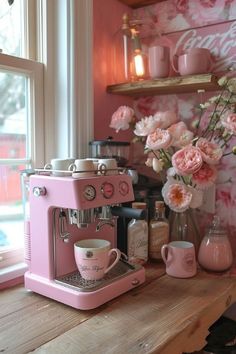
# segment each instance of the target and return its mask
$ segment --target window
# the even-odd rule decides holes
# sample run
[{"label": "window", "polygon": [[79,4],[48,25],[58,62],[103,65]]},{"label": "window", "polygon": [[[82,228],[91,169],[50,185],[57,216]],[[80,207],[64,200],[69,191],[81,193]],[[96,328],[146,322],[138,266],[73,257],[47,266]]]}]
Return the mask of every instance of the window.
[{"label": "window", "polygon": [[[23,207],[21,202],[20,171],[26,168],[41,167],[53,157],[84,157],[88,154],[89,146],[88,142],[93,138],[93,98],[92,69],[92,6],[93,0],[63,0],[59,1],[37,0],[0,0],[0,47],[2,51],[0,55],[0,123],[0,231],[0,282],[11,280],[14,275],[7,278],[1,271],[5,272],[6,266],[22,260],[24,237]],[[13,1],[13,6],[8,4]]]},{"label": "window", "polygon": [[[29,1],[14,1],[11,6],[7,0],[2,0],[0,8],[0,46],[1,50],[0,57],[0,174],[0,268],[8,266],[23,260],[24,234],[23,210],[21,184],[21,170],[33,167],[37,161],[42,161],[44,145],[42,144],[43,140],[43,64],[29,59],[29,52],[26,38],[30,38],[27,34],[30,30],[27,16],[29,9]],[[30,0],[32,8],[34,1]],[[32,29],[31,33],[36,32]]]}]

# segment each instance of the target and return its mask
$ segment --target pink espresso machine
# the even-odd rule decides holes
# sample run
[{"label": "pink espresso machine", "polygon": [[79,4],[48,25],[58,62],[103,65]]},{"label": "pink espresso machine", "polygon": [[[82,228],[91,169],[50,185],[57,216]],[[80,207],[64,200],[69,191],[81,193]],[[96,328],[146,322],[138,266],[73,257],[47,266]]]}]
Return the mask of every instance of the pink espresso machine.
[{"label": "pink espresso machine", "polygon": [[129,264],[124,257],[105,276],[102,280],[92,281],[86,281],[82,279],[77,269],[74,257],[74,243],[80,239],[93,238],[110,240],[112,248],[117,246],[116,226],[117,222],[117,215],[122,215],[122,210],[127,208],[121,208],[120,203],[131,201],[134,199],[131,177],[122,173],[115,175],[106,175],[91,177],[84,177],[76,179],[69,175],[65,177],[58,177],[39,169],[29,176],[29,196],[30,214],[25,236],[26,240],[26,261],[28,265],[28,270],[25,274],[25,287],[33,291],[78,309],[84,310],[95,308],[104,303],[141,284],[145,281],[145,271],[142,266]]}]

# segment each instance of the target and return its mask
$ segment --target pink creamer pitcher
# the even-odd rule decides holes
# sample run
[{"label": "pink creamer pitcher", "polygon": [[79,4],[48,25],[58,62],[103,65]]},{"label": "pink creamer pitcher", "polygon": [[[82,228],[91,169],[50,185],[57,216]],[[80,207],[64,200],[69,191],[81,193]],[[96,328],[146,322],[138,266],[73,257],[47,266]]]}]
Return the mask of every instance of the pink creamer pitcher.
[{"label": "pink creamer pitcher", "polygon": [[175,72],[179,73],[181,75],[187,75],[200,74],[209,73],[211,70],[213,62],[211,53],[209,49],[205,48],[191,48],[186,52],[178,56],[175,54],[172,61],[172,66]]}]

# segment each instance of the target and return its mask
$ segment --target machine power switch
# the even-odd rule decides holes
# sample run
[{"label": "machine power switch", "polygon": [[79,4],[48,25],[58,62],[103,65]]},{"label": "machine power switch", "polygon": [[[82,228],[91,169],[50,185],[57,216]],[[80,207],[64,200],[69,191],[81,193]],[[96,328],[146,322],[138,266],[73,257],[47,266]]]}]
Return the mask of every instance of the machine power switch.
[{"label": "machine power switch", "polygon": [[46,188],[44,187],[34,187],[33,190],[34,197],[35,196],[37,197],[46,195]]},{"label": "machine power switch", "polygon": [[134,287],[135,286],[139,285],[140,281],[139,279],[135,278],[134,278],[131,283]]}]

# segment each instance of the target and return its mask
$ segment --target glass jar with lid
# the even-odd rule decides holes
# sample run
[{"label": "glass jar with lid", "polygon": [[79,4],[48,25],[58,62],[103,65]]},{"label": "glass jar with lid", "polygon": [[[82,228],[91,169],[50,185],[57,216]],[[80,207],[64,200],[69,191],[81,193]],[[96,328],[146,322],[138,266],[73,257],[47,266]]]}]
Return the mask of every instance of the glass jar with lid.
[{"label": "glass jar with lid", "polygon": [[209,230],[206,234],[201,242],[198,254],[198,261],[200,265],[206,270],[219,272],[228,270],[231,266],[233,261],[233,257],[231,245],[227,234],[226,230],[220,226],[220,220],[218,216],[214,216],[211,228]]}]

